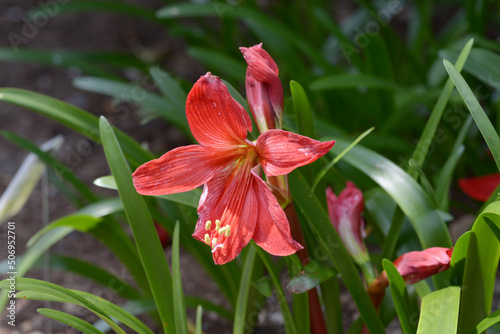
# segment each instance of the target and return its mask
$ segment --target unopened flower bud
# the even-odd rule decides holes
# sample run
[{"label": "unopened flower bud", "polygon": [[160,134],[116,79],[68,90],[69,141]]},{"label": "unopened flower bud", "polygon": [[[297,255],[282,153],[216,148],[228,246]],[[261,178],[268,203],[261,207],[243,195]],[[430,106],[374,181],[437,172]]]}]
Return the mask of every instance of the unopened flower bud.
[{"label": "unopened flower bud", "polygon": [[338,233],[344,245],[351,256],[357,263],[361,265],[370,261],[366,247],[363,240],[364,226],[364,221],[361,215],[364,208],[363,194],[352,182],[348,182],[346,187],[337,197],[329,186],[326,190],[327,202],[329,216],[331,221]]},{"label": "unopened flower bud", "polygon": [[241,47],[240,49],[248,65],[246,75],[246,90],[247,98],[251,111],[260,133],[262,133],[270,129],[282,129],[283,111],[284,100],[282,84],[278,76],[279,72],[278,67],[272,58],[262,47],[262,43],[249,48]]}]

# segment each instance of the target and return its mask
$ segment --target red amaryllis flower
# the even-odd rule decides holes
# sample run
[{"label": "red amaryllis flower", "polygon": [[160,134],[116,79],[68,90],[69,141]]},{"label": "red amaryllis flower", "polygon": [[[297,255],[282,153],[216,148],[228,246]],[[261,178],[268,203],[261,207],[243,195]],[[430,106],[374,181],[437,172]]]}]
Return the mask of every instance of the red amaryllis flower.
[{"label": "red amaryllis flower", "polygon": [[355,261],[359,264],[369,262],[369,258],[367,250],[363,240],[364,225],[364,221],[361,215],[364,208],[363,193],[351,182],[347,182],[347,186],[337,197],[330,187],[326,188],[327,204],[330,219],[346,248]]},{"label": "red amaryllis flower", "polygon": [[465,193],[470,197],[474,199],[482,202],[486,202],[500,183],[500,173],[497,173],[489,175],[477,177],[459,179],[458,183],[461,190]]},{"label": "red amaryllis flower", "polygon": [[133,174],[134,185],[139,193],[146,195],[158,195],[188,191],[204,184],[204,188],[198,209],[199,218],[193,236],[211,246],[215,264],[224,264],[234,259],[245,245],[252,239],[261,247],[269,253],[282,256],[289,255],[303,247],[291,238],[289,225],[284,212],[266,184],[260,177],[260,165],[268,176],[282,175],[289,173],[296,168],[312,162],[325,154],[332,148],[334,141],[322,143],[303,136],[280,130],[270,130],[264,133],[253,143],[247,139],[247,131],[251,131],[251,121],[244,109],[232,98],[223,82],[217,77],[208,73],[197,81],[188,95],[186,105],[186,116],[193,135],[200,144],[180,147],[168,152],[162,156],[139,167]]},{"label": "red amaryllis flower", "polygon": [[260,133],[262,133],[270,129],[281,129],[282,127],[284,96],[281,82],[278,76],[279,72],[278,67],[272,58],[262,47],[262,43],[249,48],[241,47],[240,49],[248,65],[246,75],[246,92],[249,106]]}]

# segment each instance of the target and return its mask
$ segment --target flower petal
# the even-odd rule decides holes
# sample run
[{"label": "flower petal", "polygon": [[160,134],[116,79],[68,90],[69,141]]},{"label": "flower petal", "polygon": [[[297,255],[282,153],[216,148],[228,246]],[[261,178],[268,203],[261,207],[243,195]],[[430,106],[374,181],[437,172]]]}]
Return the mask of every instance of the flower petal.
[{"label": "flower petal", "polygon": [[[217,244],[223,245],[213,251],[213,257],[215,264],[224,264],[233,260],[249,242],[254,234],[257,221],[257,217],[255,213],[257,210],[257,201],[253,189],[250,187],[246,193],[245,199],[243,203],[242,210],[233,216],[231,216],[230,210],[228,210],[229,218],[227,224],[231,227],[229,238],[219,234]],[[220,221],[223,226],[225,219]]]},{"label": "flower petal", "polygon": [[283,210],[270,190],[264,182],[256,173],[257,165],[252,171],[254,191],[257,197],[258,206],[257,223],[252,239],[262,248],[267,252],[273,255],[282,256],[286,256],[294,253],[298,250],[304,248],[293,239],[291,235],[289,223]]},{"label": "flower petal", "polygon": [[217,174],[204,185],[203,192],[200,198],[198,213],[199,217],[194,232],[192,236],[200,241],[205,242],[204,237],[207,232],[206,227],[206,222],[214,217],[215,217],[214,213],[224,194],[230,182],[230,178],[234,171],[234,166],[230,165],[217,173]]},{"label": "flower petal", "polygon": [[[257,218],[256,214],[257,208],[256,196],[251,184],[252,180],[250,171],[254,164],[255,154],[250,152],[251,156],[236,162],[218,172],[211,180],[206,183],[200,202],[198,210],[199,218],[193,236],[204,243],[207,238],[212,249],[215,264],[224,264],[234,259],[248,243],[253,236]],[[224,229],[229,230],[227,234],[223,233]],[[219,220],[219,226],[215,223]],[[207,225],[207,221],[212,222]]]},{"label": "flower petal", "polygon": [[247,136],[247,131],[251,131],[252,127],[250,118],[244,108],[231,97],[225,84],[217,77],[209,73],[201,77],[195,84],[188,95],[186,103],[186,115],[192,133],[195,138],[201,145],[209,147],[226,149],[231,146],[235,145],[239,145],[244,142]]},{"label": "flower petal", "polygon": [[333,146],[336,141],[320,142],[310,138],[293,133],[281,130],[270,130],[260,135],[256,142],[257,150],[259,154],[260,163],[263,168],[266,175],[271,176],[288,174],[296,168],[313,162],[327,153]]},{"label": "flower petal", "polygon": [[180,147],[166,153],[159,158],[148,162],[142,165],[132,174],[134,185],[138,193],[145,195],[161,195],[189,191],[205,183],[213,177],[217,170],[223,168],[232,162],[235,157],[231,154],[217,153],[207,149],[199,145],[192,145],[188,146]]}]

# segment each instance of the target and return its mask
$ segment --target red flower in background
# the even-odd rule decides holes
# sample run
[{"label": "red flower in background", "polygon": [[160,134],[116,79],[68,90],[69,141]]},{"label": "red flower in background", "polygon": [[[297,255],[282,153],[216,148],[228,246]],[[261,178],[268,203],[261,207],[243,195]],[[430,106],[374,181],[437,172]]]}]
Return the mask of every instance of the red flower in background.
[{"label": "red flower in background", "polygon": [[246,75],[246,92],[249,106],[260,133],[262,133],[270,129],[282,129],[283,109],[284,101],[282,84],[278,76],[279,72],[278,67],[272,58],[262,47],[262,43],[249,48],[241,47],[240,49],[248,65]]},{"label": "red flower in background", "polygon": [[465,193],[470,197],[474,199],[482,202],[486,202],[500,183],[500,173],[497,173],[488,175],[477,177],[459,179],[458,184],[461,190]]},{"label": "red flower in background", "polygon": [[251,122],[247,113],[230,95],[227,88],[219,78],[208,73],[197,81],[188,95],[186,105],[186,115],[192,134],[200,144],[180,147],[168,152],[159,158],[146,163],[138,168],[133,174],[134,185],[139,193],[145,195],[156,195],[177,193],[191,190],[204,184],[204,188],[198,209],[199,218],[193,236],[211,246],[215,264],[224,264],[234,259],[251,239],[270,254],[283,256],[292,254],[303,247],[292,239],[288,222],[284,212],[271,192],[260,176],[259,164],[268,176],[284,175],[299,167],[312,162],[325,154],[332,148],[334,141],[322,143],[306,137],[280,130],[270,130],[264,133],[253,143],[247,139],[247,131],[251,131]]}]

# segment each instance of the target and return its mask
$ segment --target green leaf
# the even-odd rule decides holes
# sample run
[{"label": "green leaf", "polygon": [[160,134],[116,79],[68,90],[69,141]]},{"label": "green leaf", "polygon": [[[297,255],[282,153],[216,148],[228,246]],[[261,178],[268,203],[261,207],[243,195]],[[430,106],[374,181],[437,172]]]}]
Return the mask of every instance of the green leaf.
[{"label": "green leaf", "polygon": [[253,282],[253,284],[259,292],[263,295],[268,298],[272,297],[272,292],[271,281],[269,277],[262,277],[262,278]]},{"label": "green leaf", "polygon": [[186,311],[184,296],[182,285],[181,273],[180,269],[179,250],[179,222],[177,221],[175,225],[173,236],[172,249],[172,280],[173,298],[174,304],[173,306],[177,333],[186,334],[188,333]]},{"label": "green leaf", "polygon": [[275,264],[272,261],[268,253],[258,246],[252,245],[252,248],[256,249],[257,252],[265,265],[275,289],[277,296],[278,301],[283,317],[285,325],[285,329],[287,334],[291,334],[298,333],[284,293],[281,283],[279,273],[277,272]]},{"label": "green leaf", "polygon": [[156,197],[164,199],[170,201],[186,205],[193,208],[198,208],[199,204],[200,197],[202,192],[201,189],[196,188],[190,191],[181,193],[165,195],[159,195],[154,197]]},{"label": "green leaf", "polygon": [[[25,159],[10,182],[0,198],[0,225],[11,217],[17,214],[22,208],[45,172],[46,167],[44,163],[40,160],[36,154],[30,153]],[[57,136],[41,145],[41,151],[48,151],[57,152],[63,143],[63,136]]]},{"label": "green leaf", "polygon": [[142,197],[136,191],[132,182],[132,174],[118,141],[111,126],[105,118],[101,116],[100,123],[100,128],[103,145],[107,160],[118,187],[118,191],[124,207],[126,215],[134,236],[139,254],[142,263],[157,306],[163,328],[166,333],[175,333],[175,326],[173,312],[171,306],[173,302],[172,289],[172,280],[158,236],[156,232],[149,212]]},{"label": "green leaf", "polygon": [[96,77],[80,77],[73,80],[73,85],[78,88],[84,90],[107,95],[114,97],[119,100],[133,103],[145,110],[161,116],[170,122],[175,125],[185,133],[190,134],[189,128],[184,110],[174,109],[172,105],[166,100],[155,92],[151,91],[153,89],[148,86],[142,88],[141,83],[128,83],[120,81],[100,78]]},{"label": "green leaf", "polygon": [[313,116],[311,108],[306,94],[304,90],[301,85],[297,82],[292,80],[290,83],[290,88],[295,112],[298,131],[298,133],[311,138],[316,138],[316,133],[313,121]]},{"label": "green leaf", "polygon": [[[69,104],[53,98],[40,94],[21,89],[11,88],[0,88],[0,101],[6,102],[15,105],[32,110],[44,116],[49,117],[67,127],[72,129],[97,142],[100,142],[98,118],[89,113]],[[141,164],[154,158],[152,154],[143,149],[136,141],[120,130],[116,130],[116,135],[124,151],[125,155],[137,165]]]},{"label": "green leaf", "polygon": [[202,334],[202,314],[203,310],[201,305],[200,304],[197,308],[196,317],[196,334]]},{"label": "green leaf", "polygon": [[238,292],[237,300],[235,310],[233,332],[235,334],[243,334],[245,330],[246,324],[247,315],[246,313],[249,293],[252,282],[251,279],[255,261],[256,250],[256,246],[252,245],[248,249],[245,259],[240,283],[239,287]]},{"label": "green leaf", "polygon": [[210,69],[214,69],[214,72],[224,74],[224,77],[230,78],[236,81],[243,82],[245,77],[246,67],[242,57],[241,60],[237,60],[223,52],[217,51],[212,48],[190,47],[188,50],[188,55],[196,59],[205,65]]},{"label": "green leaf", "polygon": [[[135,17],[155,22],[159,21],[156,17],[154,12],[143,6],[138,6],[117,1],[106,1],[100,0],[96,1],[90,0],[74,0],[70,2],[62,2],[57,5],[57,11],[54,15],[58,15],[70,13],[99,12],[107,12],[125,14]],[[45,15],[44,7],[40,7],[29,12],[29,16],[32,17],[40,13]]]},{"label": "green leaf", "polygon": [[466,258],[470,236],[472,232],[468,231],[459,237],[453,248],[452,256],[450,262],[450,283],[455,286],[462,286]]},{"label": "green leaf", "polygon": [[[24,48],[11,47],[7,48],[0,48],[0,61],[5,62],[21,62],[38,64],[65,68],[76,67],[83,71],[84,73],[101,77],[118,79],[119,78],[105,67],[105,63],[98,61],[102,58],[100,54],[90,54],[82,52],[77,52],[65,50],[48,50],[48,51],[36,49]],[[119,54],[115,53],[112,57],[107,58],[113,65],[113,59],[131,60],[134,65],[137,65],[133,58],[126,54]]]},{"label": "green leaf", "polygon": [[485,331],[494,325],[500,322],[500,310],[497,310],[489,315],[489,316],[485,318],[476,326],[475,330],[470,333],[477,334],[484,333]]},{"label": "green leaf", "polygon": [[[164,199],[170,201],[186,205],[195,208],[199,207],[199,201],[202,191],[197,188],[187,192],[165,195],[158,195],[154,197],[156,197]],[[117,190],[117,186],[114,178],[111,174],[110,176],[104,176],[94,180],[94,185],[109,189]]]},{"label": "green leaf", "polygon": [[462,155],[465,148],[463,144],[464,141],[473,121],[472,117],[469,116],[462,126],[452,149],[444,165],[436,178],[435,186],[436,192],[436,198],[439,209],[447,211],[449,206],[449,192],[453,176],[453,173],[459,160]]},{"label": "green leaf", "polygon": [[[213,17],[221,19],[240,19],[256,34],[263,39],[272,40],[276,43],[266,43],[270,47],[275,47],[278,42],[291,45],[307,55],[319,66],[325,68],[330,67],[321,55],[321,53],[299,34],[288,26],[282,24],[278,21],[256,10],[251,9],[245,6],[234,6],[221,2],[213,2],[204,4],[186,3],[174,3],[160,9],[156,12],[157,17],[161,18],[170,19],[188,17]],[[283,57],[284,62],[290,58],[297,58],[293,53],[289,53],[287,57]],[[293,62],[297,64],[296,72],[302,66],[303,62]]]},{"label": "green leaf", "polygon": [[[128,299],[138,299],[140,296],[135,288],[128,284],[123,280],[104,269],[91,263],[76,258],[51,254],[50,259],[50,265],[52,270],[57,270],[65,272],[70,272],[92,280],[112,290],[119,295]],[[38,260],[34,267],[35,268],[43,269],[43,263]]]},{"label": "green leaf", "polygon": [[386,259],[385,258],[382,262],[383,267],[387,275],[390,285],[390,289],[392,298],[400,321],[401,327],[404,333],[416,333],[416,328],[417,322],[414,320],[418,319],[418,312],[414,312],[406,286],[405,282],[392,262]]},{"label": "green leaf", "polygon": [[[17,266],[17,278],[23,277],[41,255],[43,255],[49,248],[74,230],[73,228],[67,226],[65,227],[60,227],[56,229],[48,231],[47,233],[43,235],[30,247],[27,250],[24,254],[22,259]],[[120,201],[116,199],[107,199],[90,205],[76,212],[75,214],[86,214],[91,215],[96,218],[104,216],[123,209]],[[0,307],[6,304],[8,300],[6,290],[0,294]]]},{"label": "green leaf", "polygon": [[337,75],[326,76],[313,82],[310,86],[311,91],[319,91],[339,89],[366,88],[373,88],[393,90],[399,90],[401,87],[394,83],[386,80],[371,76],[360,74],[335,74]]},{"label": "green leaf", "polygon": [[498,228],[500,225],[500,202],[493,202],[478,216],[471,230],[467,251],[464,274],[460,309],[459,334],[470,333],[475,329],[476,325],[490,313],[495,283],[498,264],[500,256],[500,243],[489,227],[484,218],[489,218]]},{"label": "green leaf", "polygon": [[[55,284],[34,279],[22,278],[16,278],[16,290],[25,290],[39,292],[65,299],[69,302],[83,306],[98,316],[105,321],[118,333],[125,334],[116,324],[105,311],[100,308],[100,307],[71,290],[59,286]],[[0,282],[0,289],[9,289],[9,283],[6,279]]]},{"label": "green leaf", "polygon": [[498,169],[500,170],[500,138],[497,132],[488,118],[488,117],[480,105],[474,94],[464,79],[452,64],[448,61],[444,59],[444,64],[449,75],[463,99],[479,129],[494,158]]},{"label": "green leaf", "polygon": [[185,107],[187,96],[187,94],[176,79],[175,79],[168,73],[164,71],[158,66],[152,66],[149,71],[150,74],[153,78],[156,84],[162,93],[173,106],[179,115],[185,115]]},{"label": "green leaf", "polygon": [[111,175],[107,176],[100,177],[98,178],[93,181],[93,184],[100,187],[108,189],[117,190],[117,186],[114,177]]},{"label": "green leaf", "polygon": [[223,307],[219,305],[213,303],[205,299],[193,296],[186,295],[184,296],[186,305],[189,308],[196,308],[197,306],[201,306],[205,309],[216,313],[222,317],[231,320],[234,318],[234,313]]},{"label": "green leaf", "polygon": [[336,271],[331,268],[326,267],[317,262],[313,260],[305,266],[303,271],[291,279],[287,286],[287,289],[294,293],[299,294],[307,291],[313,288],[327,280],[336,275]]},{"label": "green leaf", "polygon": [[[87,301],[98,306],[107,314],[115,319],[117,324],[122,323],[126,325],[136,332],[142,334],[153,334],[153,332],[143,323],[134,316],[128,311],[102,298],[83,291],[75,290],[68,290]],[[60,302],[71,303],[85,307],[86,306],[79,302],[69,299],[62,295],[55,295],[44,291],[40,291],[36,289],[24,289],[16,294],[16,298],[21,299],[36,300]],[[103,321],[107,326],[99,326],[100,322],[96,322],[94,326],[99,329],[106,332],[110,329],[113,328],[108,321]],[[137,304],[137,300],[132,303]]]},{"label": "green leaf", "polygon": [[451,286],[434,292],[425,296],[422,300],[420,320],[418,326],[417,334],[453,334],[457,333],[457,329],[460,303],[460,287]]},{"label": "green leaf", "polygon": [[49,318],[57,321],[67,325],[80,331],[86,334],[105,334],[87,322],[79,318],[61,311],[43,308],[38,308],[37,312]]},{"label": "green leaf", "polygon": [[[296,170],[289,175],[290,189],[296,206],[307,220],[311,230],[315,232],[318,242],[318,249],[323,248],[334,263],[359,310],[369,330],[374,333],[385,333],[384,328],[374,307],[371,302],[355,267],[323,207],[311,190],[298,170]],[[309,251],[313,253],[314,249]]]},{"label": "green leaf", "polygon": [[[432,111],[429,119],[426,124],[422,134],[411,158],[417,162],[417,165],[422,166],[424,162],[433,138],[440,120],[442,116],[453,89],[453,84],[451,79],[448,79]],[[470,39],[463,48],[456,62],[456,67],[460,72],[466,61],[473,44],[474,39]],[[411,175],[415,178],[418,174],[414,171]]]},{"label": "green leaf", "polygon": [[325,313],[328,315],[325,320],[327,328],[329,334],[339,334],[344,333],[343,326],[343,319],[341,302],[340,297],[340,289],[338,279],[335,275],[321,284],[321,291]]},{"label": "green leaf", "polygon": [[70,168],[63,164],[46,152],[42,150],[36,145],[28,140],[13,133],[5,131],[0,132],[3,137],[24,149],[36,154],[38,158],[42,161],[55,172],[57,176],[65,180],[73,185],[75,189],[79,191],[83,198],[84,198],[89,202],[93,202],[97,200],[97,196],[79,179],[72,173]]},{"label": "green leaf", "polygon": [[86,232],[93,228],[102,221],[100,218],[96,218],[92,216],[83,214],[73,214],[71,215],[65,216],[45,226],[41,229],[34,235],[30,239],[27,243],[27,246],[30,247],[43,235],[49,231],[61,227],[69,227],[73,230],[77,230],[82,232]]}]

